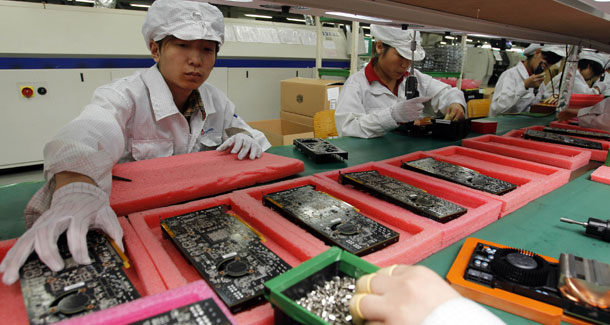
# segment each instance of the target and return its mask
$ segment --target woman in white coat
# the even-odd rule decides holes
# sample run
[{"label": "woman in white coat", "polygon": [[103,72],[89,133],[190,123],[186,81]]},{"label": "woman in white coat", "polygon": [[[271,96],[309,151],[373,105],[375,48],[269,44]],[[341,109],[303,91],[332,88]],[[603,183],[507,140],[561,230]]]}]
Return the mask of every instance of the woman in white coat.
[{"label": "woman in white coat", "polygon": [[[601,92],[599,87],[593,86],[603,74],[606,63],[604,54],[588,51],[581,51],[578,56],[578,67],[573,84],[572,94],[600,94]],[[558,86],[562,76],[561,73],[556,76],[552,80],[555,85],[554,94],[558,94],[559,92]],[[545,93],[544,96],[548,98],[550,94]],[[546,88],[549,89],[548,83]]]},{"label": "woman in white coat", "polygon": [[[464,118],[464,108],[466,104],[461,91],[437,80],[417,70],[413,70],[418,82],[419,97],[408,100],[405,99],[405,89],[406,79],[413,55],[415,61],[423,60],[425,54],[421,44],[419,32],[372,24],[371,33],[375,39],[375,56],[366,67],[348,78],[341,91],[335,115],[336,127],[339,135],[366,138],[378,137],[397,127],[401,123],[410,122],[419,119],[423,116],[443,116],[447,119],[459,120]],[[414,54],[411,50],[411,42],[415,36],[417,44]]]},{"label": "woman in white coat", "polygon": [[593,106],[580,109],[567,108],[558,114],[558,120],[568,120],[578,116],[578,125],[585,128],[590,128],[602,130],[610,132],[610,98],[606,98]]},{"label": "woman in white coat", "polygon": [[565,49],[557,45],[548,45],[532,44],[525,49],[523,54],[526,56],[526,60],[520,62],[515,66],[503,72],[496,83],[489,111],[489,116],[493,117],[505,113],[515,113],[528,112],[531,105],[541,101],[544,86],[539,90],[544,81],[544,71],[550,66],[560,61],[562,57],[565,57]]},{"label": "woman in white coat", "polygon": [[262,133],[251,128],[236,114],[234,105],[217,88],[204,83],[213,69],[217,52],[224,40],[224,26],[223,15],[217,8],[206,3],[187,1],[157,0],[149,9],[141,31],[156,63],[153,67],[96,89],[91,102],[77,118],[64,127],[44,148],[46,184],[37,192],[28,204],[25,210],[27,230],[6,255],[0,266],[4,284],[12,284],[18,279],[19,269],[33,250],[52,271],[60,271],[64,266],[56,244],[59,235],[67,229],[68,246],[75,261],[81,264],[91,264],[86,244],[86,234],[89,228],[98,228],[106,232],[122,248],[122,230],[109,204],[112,166],[118,162],[155,158],[211,149],[226,150],[236,153],[238,159],[259,157],[270,145]]}]

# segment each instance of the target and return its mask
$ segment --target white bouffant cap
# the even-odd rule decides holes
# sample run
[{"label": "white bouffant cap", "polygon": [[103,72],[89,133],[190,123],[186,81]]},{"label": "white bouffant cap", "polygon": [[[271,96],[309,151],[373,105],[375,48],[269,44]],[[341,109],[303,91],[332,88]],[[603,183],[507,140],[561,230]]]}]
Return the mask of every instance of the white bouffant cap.
[{"label": "white bouffant cap", "polygon": [[[425,52],[421,45],[421,37],[419,31],[411,30],[404,30],[400,28],[371,24],[370,27],[371,34],[376,40],[395,48],[402,57],[410,60],[419,61],[423,60],[425,56]],[[412,54],[411,47],[411,43],[414,38],[414,36],[417,44],[415,51]]]},{"label": "white bouffant cap", "polygon": [[222,14],[218,8],[207,3],[193,1],[179,0],[156,0],[148,10],[145,21],[142,27],[142,34],[148,47],[150,40],[159,41],[170,35],[182,40],[206,40],[218,42],[219,46],[223,44],[224,40],[224,19]]}]

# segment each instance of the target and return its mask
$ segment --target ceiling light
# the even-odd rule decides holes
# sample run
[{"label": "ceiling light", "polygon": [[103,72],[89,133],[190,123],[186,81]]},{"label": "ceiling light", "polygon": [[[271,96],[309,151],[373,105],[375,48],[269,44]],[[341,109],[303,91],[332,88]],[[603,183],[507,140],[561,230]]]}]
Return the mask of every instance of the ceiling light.
[{"label": "ceiling light", "polygon": [[291,18],[285,18],[289,21],[302,22],[307,22],[303,19]]},{"label": "ceiling light", "polygon": [[451,39],[451,40],[456,38],[453,36],[447,35],[443,37],[446,39]]},{"label": "ceiling light", "polygon": [[95,3],[95,1],[93,0],[75,0],[75,2],[90,3]]},{"label": "ceiling light", "polygon": [[253,0],[227,0],[225,1],[234,2],[242,2],[244,3],[249,2],[253,2]]},{"label": "ceiling light", "polygon": [[383,22],[388,23],[392,22],[391,20],[379,18],[353,14],[349,13],[337,12],[326,12],[327,15],[339,16],[348,18],[366,20],[378,22]]},{"label": "ceiling light", "polygon": [[148,8],[150,8],[151,5],[143,4],[133,3],[128,4],[133,7]]},{"label": "ceiling light", "polygon": [[610,0],[593,0],[596,2],[610,2]]},{"label": "ceiling light", "polygon": [[244,16],[248,17],[257,18],[267,19],[271,19],[274,17],[270,16],[263,15],[249,14],[245,14]]},{"label": "ceiling light", "polygon": [[480,47],[484,48],[491,48],[491,45],[487,44],[485,44]]},{"label": "ceiling light", "polygon": [[442,41],[440,41],[440,44],[444,45],[448,44],[446,42]]},{"label": "ceiling light", "polygon": [[468,39],[467,37],[466,42],[471,42],[474,40],[470,39]]},{"label": "ceiling light", "polygon": [[368,26],[361,26],[362,29],[369,29],[370,31],[370,27]]}]

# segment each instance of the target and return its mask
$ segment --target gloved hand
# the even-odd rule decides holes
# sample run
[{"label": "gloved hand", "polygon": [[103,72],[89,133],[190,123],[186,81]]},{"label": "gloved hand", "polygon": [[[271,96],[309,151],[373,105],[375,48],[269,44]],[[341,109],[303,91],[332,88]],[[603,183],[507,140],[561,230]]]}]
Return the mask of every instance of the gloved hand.
[{"label": "gloved hand", "polygon": [[34,249],[41,261],[54,271],[58,271],[64,268],[64,262],[59,253],[57,242],[60,235],[67,229],[67,238],[69,249],[75,262],[82,264],[91,264],[86,243],[86,235],[89,228],[101,229],[113,239],[120,249],[124,251],[122,242],[123,232],[116,215],[110,207],[108,195],[98,187],[87,183],[76,182],[64,186],[55,191],[52,198],[51,207],[41,215],[31,228],[22,235],[8,252],[0,265],[0,272],[4,273],[2,280],[7,285],[14,283],[19,277],[19,270]]},{"label": "gloved hand", "polygon": [[399,123],[404,123],[413,121],[421,118],[422,116],[424,106],[422,103],[429,101],[431,97],[417,97],[407,100],[399,101],[390,108],[392,118]]},{"label": "gloved hand", "polygon": [[238,159],[241,160],[245,158],[249,151],[249,158],[253,160],[260,157],[262,153],[262,147],[257,143],[255,139],[243,133],[238,133],[233,135],[217,148],[217,151],[223,151],[228,149],[232,147],[231,153],[233,154],[238,153]]}]

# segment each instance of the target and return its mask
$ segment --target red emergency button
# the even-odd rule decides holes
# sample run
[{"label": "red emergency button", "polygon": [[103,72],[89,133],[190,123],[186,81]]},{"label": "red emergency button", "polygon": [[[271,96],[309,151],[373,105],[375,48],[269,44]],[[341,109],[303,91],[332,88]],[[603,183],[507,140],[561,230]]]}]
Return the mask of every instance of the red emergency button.
[{"label": "red emergency button", "polygon": [[32,87],[26,86],[21,88],[21,93],[23,97],[30,98],[34,95],[34,91]]}]

